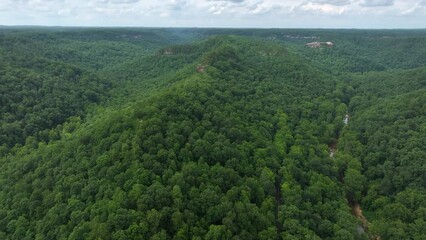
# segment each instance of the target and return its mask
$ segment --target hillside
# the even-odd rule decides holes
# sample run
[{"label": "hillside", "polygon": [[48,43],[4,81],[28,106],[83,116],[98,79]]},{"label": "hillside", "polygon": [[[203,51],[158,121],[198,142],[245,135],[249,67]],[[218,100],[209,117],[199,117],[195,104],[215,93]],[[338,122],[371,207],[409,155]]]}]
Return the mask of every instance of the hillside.
[{"label": "hillside", "polygon": [[426,108],[424,103],[426,99],[426,88],[425,67],[406,71],[386,73],[370,73],[365,76],[356,76],[351,81],[355,90],[355,94],[350,101],[349,108],[353,115],[350,125],[343,134],[344,143],[341,148],[361,161],[363,174],[368,181],[366,186],[362,188],[363,195],[360,199],[371,221],[371,230],[377,232],[385,239],[421,239],[425,237],[423,229],[424,225],[425,189],[426,184],[425,180],[426,138],[425,126],[426,118]]},{"label": "hillside", "polygon": [[[128,79],[122,76],[128,69],[118,69],[121,75],[111,75],[111,69],[124,62],[127,67],[132,65],[126,62],[133,62],[137,59],[147,59],[157,50],[172,43],[187,41],[177,36],[178,32],[165,29],[156,29],[152,30],[142,29],[79,29],[70,28],[66,29],[56,28],[6,28],[0,30],[0,101],[1,105],[0,114],[0,144],[3,149],[12,147],[16,144],[24,144],[28,137],[35,137],[35,141],[48,141],[50,130],[63,123],[71,116],[84,117],[86,108],[91,104],[110,100],[105,96],[112,96],[110,90],[120,88]],[[155,68],[157,72],[171,67],[167,65],[163,68]],[[141,67],[141,71],[152,68],[152,66]]]},{"label": "hillside", "polygon": [[141,56],[147,56],[159,48],[174,44],[187,42],[192,36],[181,35],[178,31],[171,29],[155,29],[113,28],[104,29],[94,28],[45,28],[41,27],[35,28],[0,28],[0,45],[3,52],[8,53],[12,53],[19,56],[24,55],[32,58],[37,57],[41,57],[49,60],[61,62],[78,66],[87,70],[101,70],[132,59]]},{"label": "hillside", "polygon": [[[64,52],[65,41],[76,54],[64,55],[64,60],[39,51],[20,52],[6,43],[1,47],[2,115],[2,149],[0,153],[0,239],[367,239],[379,236],[383,239],[423,239],[425,226],[424,175],[426,146],[425,117],[425,68],[418,65],[389,63],[378,60],[394,53],[390,50],[370,60],[385,67],[362,71],[353,71],[342,65],[328,65],[329,57],[322,61],[314,60],[329,51],[339,61],[346,59],[346,54],[335,48],[318,51],[301,47],[301,38],[289,38],[296,33],[311,36],[311,30],[277,30],[153,29],[59,30],[49,29],[54,33],[23,31],[16,33],[4,31],[1,38],[10,39],[24,35],[34,37],[24,46],[45,45],[35,36],[53,36],[51,54]],[[117,30],[122,35],[137,36],[143,31],[147,44],[132,44],[133,39],[116,40]],[[76,60],[87,47],[108,53]],[[355,203],[361,207],[368,222],[363,222],[350,212]],[[30,125],[29,119],[42,119],[50,122],[37,125]],[[345,32],[330,31],[336,39],[345,39]],[[418,38],[420,47],[426,39],[411,32],[407,36]],[[372,35],[355,31],[349,33],[367,39]],[[347,61],[363,64],[362,58],[353,58]],[[111,43],[124,52],[110,51]],[[330,156],[330,146],[335,146],[336,156]],[[372,44],[365,49],[379,49],[378,43]],[[406,33],[390,32],[400,39]],[[287,37],[270,39],[272,33]],[[356,51],[347,40],[348,52]],[[350,115],[348,126],[343,121],[346,114]],[[30,126],[37,126],[35,131],[25,131]],[[14,134],[9,131],[12,123],[15,127]],[[415,52],[421,55],[424,49]]]},{"label": "hillside", "polygon": [[108,89],[111,87],[111,83],[106,81],[98,76],[82,69],[56,61],[52,61],[42,58],[3,52],[0,57],[0,143],[3,148],[10,148],[17,144],[24,144],[28,138],[33,138],[37,141],[46,141],[49,137],[49,131],[58,125],[64,123],[70,116],[83,116],[85,107],[91,104],[97,103],[106,97]]}]

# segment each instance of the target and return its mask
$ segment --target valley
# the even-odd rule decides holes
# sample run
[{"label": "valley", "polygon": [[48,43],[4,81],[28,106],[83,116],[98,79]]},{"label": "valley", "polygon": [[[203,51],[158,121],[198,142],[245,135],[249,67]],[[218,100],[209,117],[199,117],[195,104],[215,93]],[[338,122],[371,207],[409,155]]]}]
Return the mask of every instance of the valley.
[{"label": "valley", "polygon": [[[426,239],[426,177],[426,30],[247,29],[145,28],[0,28],[0,239],[346,239]],[[333,47],[307,47],[308,42],[332,41]]]}]

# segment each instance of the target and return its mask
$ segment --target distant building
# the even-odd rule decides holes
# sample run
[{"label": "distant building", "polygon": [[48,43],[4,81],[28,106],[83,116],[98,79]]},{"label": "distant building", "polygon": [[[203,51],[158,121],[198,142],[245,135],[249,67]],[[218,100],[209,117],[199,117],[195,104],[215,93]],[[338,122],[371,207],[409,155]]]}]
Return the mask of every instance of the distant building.
[{"label": "distant building", "polygon": [[334,45],[334,43],[330,41],[326,42],[311,42],[304,45],[312,48],[327,47],[333,47]]},{"label": "distant building", "polygon": [[325,43],[328,44],[326,45],[330,47],[334,46],[334,43],[330,41],[329,41]]},{"label": "distant building", "polygon": [[305,45],[312,48],[316,48],[321,46],[321,43],[319,42],[310,42],[312,43],[308,43]]}]

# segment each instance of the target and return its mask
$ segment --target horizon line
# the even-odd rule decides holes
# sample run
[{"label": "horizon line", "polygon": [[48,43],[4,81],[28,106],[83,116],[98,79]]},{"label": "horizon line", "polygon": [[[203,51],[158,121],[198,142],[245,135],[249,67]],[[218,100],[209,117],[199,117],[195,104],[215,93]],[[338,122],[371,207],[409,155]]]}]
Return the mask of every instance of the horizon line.
[{"label": "horizon line", "polygon": [[248,27],[244,26],[238,27],[234,27],[214,26],[216,27],[208,26],[124,26],[117,26],[107,25],[103,26],[89,25],[34,25],[26,24],[8,25],[4,25],[0,24],[0,28],[124,28],[134,28],[157,29],[245,29],[260,30],[289,29],[322,30],[426,30],[426,27],[422,28],[403,28],[399,27],[391,28],[368,28],[346,27],[292,27]]}]

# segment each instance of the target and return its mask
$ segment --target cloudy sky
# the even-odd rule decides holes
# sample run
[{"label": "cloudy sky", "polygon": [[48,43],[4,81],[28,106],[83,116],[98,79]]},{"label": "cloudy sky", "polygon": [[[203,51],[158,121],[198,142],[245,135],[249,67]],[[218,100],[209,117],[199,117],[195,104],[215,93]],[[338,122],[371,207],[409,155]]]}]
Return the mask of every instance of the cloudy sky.
[{"label": "cloudy sky", "polygon": [[426,28],[426,0],[294,0],[0,0],[0,25],[31,25],[76,26],[133,26],[156,27],[244,27],[277,28]]}]

